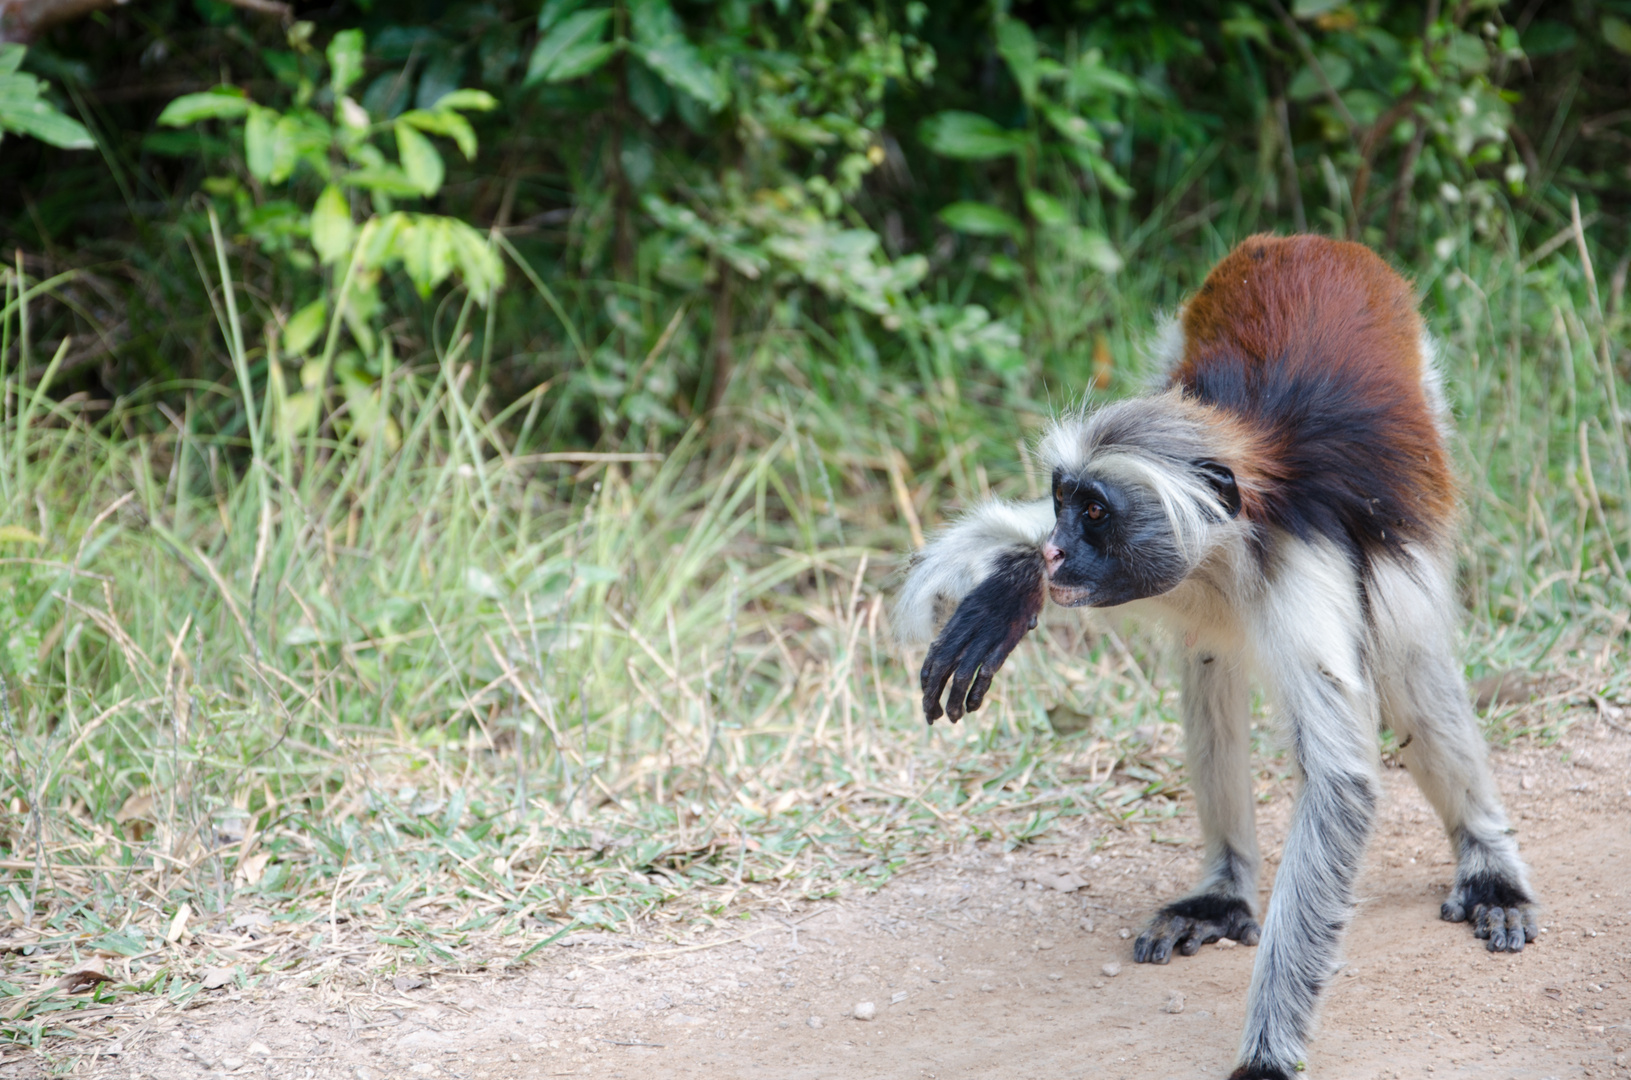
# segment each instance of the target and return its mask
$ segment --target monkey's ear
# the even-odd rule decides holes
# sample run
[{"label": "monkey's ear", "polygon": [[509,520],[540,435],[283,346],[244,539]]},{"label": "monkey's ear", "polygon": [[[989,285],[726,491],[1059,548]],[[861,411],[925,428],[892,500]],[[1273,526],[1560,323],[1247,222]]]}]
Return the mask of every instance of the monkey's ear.
[{"label": "monkey's ear", "polygon": [[1211,460],[1199,460],[1192,463],[1204,479],[1211,485],[1226,508],[1230,519],[1238,516],[1242,504],[1240,495],[1233,471],[1227,465]]}]

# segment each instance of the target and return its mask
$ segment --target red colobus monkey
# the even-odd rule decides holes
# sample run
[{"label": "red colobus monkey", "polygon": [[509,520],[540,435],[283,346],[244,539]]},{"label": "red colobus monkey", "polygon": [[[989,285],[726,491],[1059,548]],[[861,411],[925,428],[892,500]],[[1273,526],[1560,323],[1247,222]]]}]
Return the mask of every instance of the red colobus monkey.
[{"label": "red colobus monkey", "polygon": [[[1428,339],[1407,283],[1364,246],[1310,236],[1249,238],[1219,263],[1158,342],[1168,369],[1163,390],[1058,420],[1039,448],[1052,470],[1052,498],[1031,503],[987,502],[942,533],[916,557],[895,607],[895,627],[903,642],[926,642],[951,611],[921,670],[928,722],[978,709],[998,667],[1036,620],[1046,597],[1063,606],[1125,607],[1168,627],[1180,643],[1186,753],[1205,843],[1204,870],[1196,889],[1159,910],[1134,944],[1134,961],[1161,963],[1223,937],[1259,945],[1235,1080],[1291,1080],[1303,1067],[1305,1040],[1351,913],[1353,885],[1376,813],[1379,724],[1393,729],[1410,772],[1443,821],[1458,863],[1453,886],[1440,914],[1450,922],[1470,920],[1490,951],[1516,952],[1536,936],[1533,892],[1487,767],[1486,751],[1453,648],[1455,491],[1445,444],[1449,419]],[[1301,786],[1266,917],[1257,922],[1258,872],[1249,745],[1249,681],[1254,675],[1269,692],[1301,776]]]}]

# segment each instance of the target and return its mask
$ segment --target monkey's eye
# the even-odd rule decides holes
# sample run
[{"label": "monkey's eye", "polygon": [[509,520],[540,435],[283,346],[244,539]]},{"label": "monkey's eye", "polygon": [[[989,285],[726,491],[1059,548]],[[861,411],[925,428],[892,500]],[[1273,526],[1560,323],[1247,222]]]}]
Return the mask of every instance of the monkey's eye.
[{"label": "monkey's eye", "polygon": [[1090,501],[1086,507],[1084,513],[1088,520],[1095,522],[1101,522],[1109,516],[1109,511],[1103,504],[1096,501]]}]

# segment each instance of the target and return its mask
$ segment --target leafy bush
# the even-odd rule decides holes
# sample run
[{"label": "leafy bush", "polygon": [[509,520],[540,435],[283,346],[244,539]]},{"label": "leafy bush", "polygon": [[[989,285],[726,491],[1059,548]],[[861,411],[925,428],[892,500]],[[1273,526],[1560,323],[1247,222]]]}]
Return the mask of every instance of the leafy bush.
[{"label": "leafy bush", "polygon": [[[1219,249],[1250,230],[1308,228],[1359,238],[1408,260],[1440,258],[1465,236],[1523,251],[1567,225],[1571,196],[1611,248],[1625,235],[1624,65],[1628,12],[1613,4],[1563,11],[1481,2],[1422,9],[1385,0],[1162,4],[1101,0],[1056,5],[555,0],[501,4],[353,3],[291,33],[228,5],[169,2],[140,18],[123,10],[37,44],[28,64],[80,95],[108,162],[51,166],[38,146],[0,160],[0,186],[30,190],[0,226],[11,244],[100,272],[97,290],[126,290],[121,321],[76,283],[73,303],[48,309],[57,329],[96,336],[110,384],[200,376],[223,336],[193,259],[209,232],[198,191],[252,252],[253,308],[278,337],[249,360],[256,386],[289,381],[302,428],[315,421],[325,379],[371,385],[387,345],[404,360],[429,354],[450,288],[488,308],[469,320],[470,349],[495,405],[551,385],[537,432],[545,441],[644,446],[678,436],[699,414],[788,385],[788,363],[837,404],[899,379],[938,400],[1039,395],[1047,386],[1132,385],[1125,354],[1127,276]],[[140,90],[162,76],[197,84],[161,116]],[[862,368],[835,361],[833,342],[864,343]],[[1162,280],[1157,298],[1171,304],[1193,281]],[[57,182],[31,189],[47,167]]]}]

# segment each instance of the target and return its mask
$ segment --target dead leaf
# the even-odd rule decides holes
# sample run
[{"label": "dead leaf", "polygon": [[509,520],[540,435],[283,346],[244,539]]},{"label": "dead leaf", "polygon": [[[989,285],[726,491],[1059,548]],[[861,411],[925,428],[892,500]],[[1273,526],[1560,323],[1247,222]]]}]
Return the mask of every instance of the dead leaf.
[{"label": "dead leaf", "polygon": [[422,987],[426,984],[423,978],[411,975],[398,975],[392,980],[393,986],[398,992],[404,992]]},{"label": "dead leaf", "polygon": [[251,886],[258,884],[262,877],[271,855],[269,851],[259,851],[239,861],[234,877],[242,883]]},{"label": "dead leaf", "polygon": [[100,983],[113,981],[113,977],[105,972],[105,963],[102,957],[94,956],[83,961],[77,966],[60,977],[59,985],[70,993],[80,993],[91,989]]},{"label": "dead leaf", "polygon": [[229,967],[207,968],[203,973],[202,986],[204,990],[216,990],[234,984],[236,980],[236,973],[234,969]]},{"label": "dead leaf", "polygon": [[149,791],[142,791],[128,797],[114,816],[115,823],[122,824],[132,820],[153,820],[155,802],[154,795]]},{"label": "dead leaf", "polygon": [[177,943],[186,932],[187,923],[191,914],[190,903],[184,901],[179,907],[169,926],[164,939],[171,944]]},{"label": "dead leaf", "polygon": [[232,930],[245,931],[253,937],[259,937],[270,931],[273,925],[273,919],[265,912],[251,911],[241,913],[234,918],[229,927]]}]

